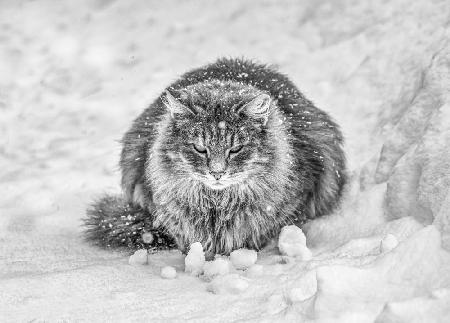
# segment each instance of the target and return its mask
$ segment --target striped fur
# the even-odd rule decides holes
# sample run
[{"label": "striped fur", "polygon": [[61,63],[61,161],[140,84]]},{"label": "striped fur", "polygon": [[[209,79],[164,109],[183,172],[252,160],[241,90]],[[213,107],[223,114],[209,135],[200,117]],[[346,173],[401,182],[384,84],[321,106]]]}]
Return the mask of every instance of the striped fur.
[{"label": "striped fur", "polygon": [[[131,128],[124,136],[121,160],[122,182],[126,202],[150,211],[153,228],[166,232],[174,239],[179,249],[185,251],[192,242],[200,241],[209,254],[229,254],[232,250],[242,247],[258,249],[277,234],[283,225],[294,223],[300,225],[312,218],[330,213],[338,204],[345,180],[345,160],[342,148],[342,136],[337,125],[324,113],[307,100],[287,78],[270,67],[238,59],[221,59],[214,63],[187,73],[174,83],[135,120]],[[218,181],[209,173],[214,170],[226,170]],[[227,155],[233,146],[238,152]]]}]

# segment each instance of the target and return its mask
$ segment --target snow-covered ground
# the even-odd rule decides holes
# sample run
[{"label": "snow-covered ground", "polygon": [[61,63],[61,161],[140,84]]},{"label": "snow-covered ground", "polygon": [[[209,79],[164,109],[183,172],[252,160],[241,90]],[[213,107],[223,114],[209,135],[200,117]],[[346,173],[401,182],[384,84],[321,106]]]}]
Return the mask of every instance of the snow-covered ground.
[{"label": "snow-covered ground", "polygon": [[[138,1],[88,0],[84,1],[0,1],[0,322],[48,321],[191,321],[208,322],[254,321],[381,322],[450,322],[450,148],[450,1],[433,0],[358,1],[354,0],[304,1]],[[120,151],[119,139],[135,117],[176,77],[190,68],[210,62],[220,56],[243,56],[278,65],[317,105],[330,113],[343,127],[351,177],[341,210],[306,227],[307,244],[312,252],[312,260],[281,256],[274,244],[258,254],[256,266],[220,277],[212,288],[209,277],[196,277],[184,271],[184,259],[177,250],[150,255],[148,265],[129,265],[129,255],[88,246],[81,238],[81,218],[88,203],[100,192],[119,192],[118,156]],[[163,279],[160,270],[169,265],[177,270],[177,278]],[[227,259],[207,272],[223,270]],[[164,276],[173,277],[171,269],[165,269]]]}]

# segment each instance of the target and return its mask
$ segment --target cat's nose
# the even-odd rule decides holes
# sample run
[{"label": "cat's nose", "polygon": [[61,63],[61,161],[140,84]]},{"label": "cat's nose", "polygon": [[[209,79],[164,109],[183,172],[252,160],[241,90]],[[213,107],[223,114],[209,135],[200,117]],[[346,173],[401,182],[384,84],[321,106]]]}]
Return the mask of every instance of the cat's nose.
[{"label": "cat's nose", "polygon": [[210,171],[210,174],[214,176],[213,177],[217,180],[218,180],[223,176],[224,172],[222,171],[218,172]]},{"label": "cat's nose", "polygon": [[211,174],[212,175],[217,179],[218,179],[223,175],[225,171],[227,166],[226,161],[222,156],[211,156],[211,159],[209,163],[209,170]]}]

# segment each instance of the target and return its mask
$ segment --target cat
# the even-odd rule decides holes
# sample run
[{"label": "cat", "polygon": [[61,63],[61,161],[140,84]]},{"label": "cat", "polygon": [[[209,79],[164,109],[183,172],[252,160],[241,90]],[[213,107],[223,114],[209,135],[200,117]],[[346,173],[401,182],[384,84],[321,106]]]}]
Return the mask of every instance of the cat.
[{"label": "cat", "polygon": [[343,137],[337,124],[323,111],[315,107],[286,76],[278,72],[272,67],[247,60],[222,58],[213,63],[186,73],[166,89],[134,122],[123,138],[123,148],[120,161],[123,195],[118,197],[107,196],[99,200],[88,210],[87,238],[102,246],[110,247],[147,248],[176,247],[185,253],[193,242],[201,242],[208,255],[221,254],[226,255],[238,248],[260,249],[276,236],[284,225],[293,224],[301,226],[307,221],[332,212],[339,204],[346,178]]}]

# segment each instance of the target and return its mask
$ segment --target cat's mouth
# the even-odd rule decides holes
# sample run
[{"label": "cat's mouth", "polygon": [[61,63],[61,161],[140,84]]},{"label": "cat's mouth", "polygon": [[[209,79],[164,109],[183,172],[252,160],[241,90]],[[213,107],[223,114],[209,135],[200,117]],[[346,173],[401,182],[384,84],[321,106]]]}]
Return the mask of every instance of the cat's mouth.
[{"label": "cat's mouth", "polygon": [[224,189],[225,188],[229,186],[231,184],[227,184],[220,181],[216,181],[214,182],[207,182],[207,185],[211,188],[218,190]]},{"label": "cat's mouth", "polygon": [[217,180],[215,178],[207,176],[203,181],[206,186],[215,190],[221,190],[226,188],[233,184],[233,182],[227,178],[222,177],[221,179]]}]

